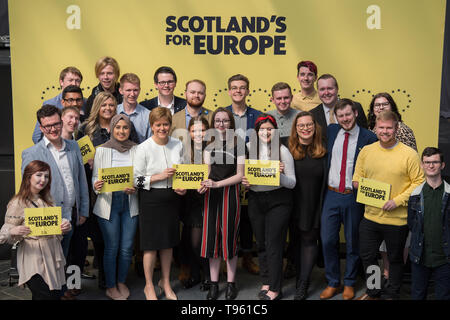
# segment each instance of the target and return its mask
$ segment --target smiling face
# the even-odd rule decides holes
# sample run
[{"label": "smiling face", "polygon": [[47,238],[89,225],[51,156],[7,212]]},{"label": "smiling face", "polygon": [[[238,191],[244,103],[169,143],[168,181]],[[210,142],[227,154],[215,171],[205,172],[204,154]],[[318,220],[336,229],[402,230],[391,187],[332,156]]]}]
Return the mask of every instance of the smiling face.
[{"label": "smiling face", "polygon": [[292,95],[290,90],[291,89],[287,88],[286,89],[278,90],[279,91],[274,91],[271,100],[275,105],[279,113],[284,114],[289,110],[291,103],[292,99]]},{"label": "smiling face", "polygon": [[423,156],[422,163],[422,167],[427,178],[436,177],[441,175],[441,171],[445,168],[445,162],[441,162],[441,158],[439,154],[433,154],[435,155],[427,156]]},{"label": "smiling face", "polygon": [[319,97],[325,106],[330,107],[334,107],[337,101],[338,95],[338,90],[336,86],[336,84],[333,78],[328,78],[326,79],[320,79],[317,84]]},{"label": "smiling face", "polygon": [[228,93],[231,98],[233,103],[239,104],[241,103],[245,103],[245,99],[248,95],[249,94],[249,90],[246,82],[242,80],[234,80],[236,81],[231,81],[229,88]]},{"label": "smiling face", "polygon": [[298,118],[296,124],[296,128],[297,134],[301,144],[303,144],[307,145],[311,143],[313,139],[315,131],[315,125],[313,120],[311,116],[304,116]]},{"label": "smiling face", "polygon": [[267,144],[271,142],[272,132],[275,128],[271,122],[267,121],[262,124],[261,125],[258,131],[258,136],[260,140],[262,142]]},{"label": "smiling face", "polygon": [[64,76],[64,79],[60,81],[61,90],[64,90],[64,88],[70,85],[74,85],[79,87],[81,84],[81,78],[76,74],[69,72]]},{"label": "smiling face", "polygon": [[36,195],[45,188],[49,181],[49,171],[36,171],[30,178],[30,189],[32,193]]},{"label": "smiling face", "polygon": [[205,136],[206,132],[206,127],[201,121],[197,121],[190,127],[189,132],[192,142],[193,140],[195,144],[202,144],[204,136]]},{"label": "smiling face", "polygon": [[171,126],[169,120],[164,117],[154,122],[151,128],[154,136],[161,141],[165,141],[168,137],[170,129]]},{"label": "smiling face", "polygon": [[139,85],[134,83],[128,82],[124,82],[119,89],[119,91],[123,96],[123,102],[129,105],[133,106],[137,104],[137,100],[139,96],[141,90]]},{"label": "smiling face", "polygon": [[116,140],[120,142],[124,142],[124,141],[128,140],[128,139],[130,135],[131,129],[127,122],[123,120],[119,120],[115,126],[114,127],[113,131],[113,135]]},{"label": "smiling face", "polygon": [[98,78],[102,87],[107,91],[109,91],[114,87],[116,80],[115,78],[114,67],[110,65],[106,65],[100,72],[98,76]]},{"label": "smiling face", "polygon": [[380,144],[384,147],[389,147],[393,146],[396,142],[396,138],[395,138],[398,125],[398,123],[392,120],[377,120],[376,123],[376,133],[378,140],[379,138]]},{"label": "smiling face", "polygon": [[214,128],[218,130],[220,133],[224,135],[226,133],[226,129],[229,129],[231,124],[231,121],[229,117],[228,113],[224,112],[217,112],[214,118]]},{"label": "smiling face", "polygon": [[313,89],[314,89],[314,83],[316,80],[316,75],[307,67],[302,66],[299,70],[298,75],[298,77],[297,77],[303,91],[308,91],[308,92]]},{"label": "smiling face", "polygon": [[61,136],[62,124],[61,117],[56,113],[53,115],[48,117],[44,117],[40,119],[40,128],[44,135],[50,142],[54,143],[58,142]]},{"label": "smiling face", "polygon": [[374,100],[374,106],[373,110],[375,115],[376,116],[382,112],[383,111],[387,111],[387,110],[391,111],[391,106],[388,100],[384,97],[378,97],[378,98]]},{"label": "smiling face", "polygon": [[345,131],[349,131],[353,129],[354,128],[356,124],[357,113],[356,109],[354,112],[351,105],[347,105],[342,109],[336,109],[336,118],[339,124]]},{"label": "smiling face", "polygon": [[71,134],[78,128],[80,120],[79,114],[78,114],[74,111],[68,111],[66,112],[65,112],[61,119],[62,119],[63,125],[63,129],[67,132]]},{"label": "smiling face", "polygon": [[102,120],[107,121],[111,120],[111,119],[116,113],[116,105],[114,101],[110,98],[109,98],[103,102],[100,107],[99,113],[98,115]]},{"label": "smiling face", "polygon": [[161,96],[173,97],[174,91],[176,84],[174,77],[171,73],[160,73],[157,75],[158,81],[159,82],[155,83],[155,87],[158,91]]}]

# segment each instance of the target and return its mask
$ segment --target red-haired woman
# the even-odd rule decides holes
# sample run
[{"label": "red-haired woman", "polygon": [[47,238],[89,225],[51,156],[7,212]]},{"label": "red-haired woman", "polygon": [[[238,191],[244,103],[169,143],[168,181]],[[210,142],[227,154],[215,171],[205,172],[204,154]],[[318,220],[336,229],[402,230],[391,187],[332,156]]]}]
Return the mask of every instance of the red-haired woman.
[{"label": "red-haired woman", "polygon": [[[17,266],[19,274],[19,285],[27,284],[31,291],[33,300],[59,300],[61,296],[61,289],[65,282],[65,274],[64,267],[66,263],[61,245],[62,235],[41,236],[37,237],[27,236],[30,232],[30,228],[24,225],[24,208],[40,208],[54,206],[50,195],[51,177],[51,172],[48,164],[38,160],[34,160],[27,165],[24,171],[19,193],[12,198],[7,207],[5,222],[0,231],[0,243],[8,243],[13,244],[18,242],[17,259]],[[61,229],[63,234],[71,231],[71,223],[67,220],[62,218]]]}]

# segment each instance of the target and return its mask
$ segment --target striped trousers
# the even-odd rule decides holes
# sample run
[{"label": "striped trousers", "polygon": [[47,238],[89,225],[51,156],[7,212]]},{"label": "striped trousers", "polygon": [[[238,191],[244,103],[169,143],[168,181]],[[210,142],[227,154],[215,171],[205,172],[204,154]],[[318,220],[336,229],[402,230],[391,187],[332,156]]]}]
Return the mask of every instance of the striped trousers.
[{"label": "striped trousers", "polygon": [[239,232],[240,212],[240,204],[239,185],[233,185],[222,188],[210,189],[205,193],[203,208],[203,226],[202,233],[201,256],[205,258],[217,258],[221,257],[225,260],[231,259],[237,255],[237,241]]}]

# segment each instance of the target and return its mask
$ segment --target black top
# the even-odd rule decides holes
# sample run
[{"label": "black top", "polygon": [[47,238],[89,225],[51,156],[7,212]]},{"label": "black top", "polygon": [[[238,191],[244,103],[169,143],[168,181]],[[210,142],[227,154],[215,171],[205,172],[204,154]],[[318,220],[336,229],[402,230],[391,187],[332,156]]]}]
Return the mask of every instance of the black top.
[{"label": "black top", "polygon": [[[238,149],[235,143],[234,148],[230,148],[224,140],[222,143],[222,149],[213,149],[210,154],[211,164],[211,170],[209,174],[209,179],[212,179],[214,181],[220,181],[230,177],[236,174],[237,170],[237,165]],[[241,155],[245,157],[245,153]]]},{"label": "black top", "polygon": [[323,196],[326,184],[326,156],[316,159],[307,154],[302,160],[294,160],[296,180],[296,185],[294,189],[294,209],[293,214],[299,228],[303,231],[309,231],[313,228],[319,228],[322,208]]},{"label": "black top", "polygon": [[[110,133],[104,128],[100,128],[96,130],[95,130],[93,134],[92,142],[94,147],[96,147],[105,143],[110,139]],[[139,144],[138,136],[135,128],[133,123],[131,121],[131,130],[129,140],[130,140],[138,144]],[[79,128],[77,132],[76,139],[77,140],[81,138],[86,135],[85,131],[86,125],[86,123],[83,123]]]}]

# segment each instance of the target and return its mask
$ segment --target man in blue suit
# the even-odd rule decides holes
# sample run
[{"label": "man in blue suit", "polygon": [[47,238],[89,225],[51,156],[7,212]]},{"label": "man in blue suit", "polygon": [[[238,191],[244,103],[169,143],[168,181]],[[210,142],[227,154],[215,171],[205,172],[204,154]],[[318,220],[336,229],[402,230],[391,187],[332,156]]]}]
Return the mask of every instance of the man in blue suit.
[{"label": "man in blue suit", "polygon": [[[73,226],[80,225],[84,223],[89,213],[89,199],[87,182],[81,154],[77,142],[63,139],[61,135],[62,128],[61,111],[58,107],[51,105],[45,105],[37,111],[37,119],[40,125],[40,129],[44,136],[38,143],[22,152],[22,174],[26,166],[33,160],[40,160],[48,163],[51,169],[52,182],[51,187],[51,194],[54,201],[54,205],[62,208],[62,217],[72,221]],[[62,245],[65,257],[67,258],[71,238],[73,230],[65,235],[62,241]]]},{"label": "man in blue suit", "polygon": [[356,192],[352,186],[352,178],[357,158],[360,151],[364,146],[376,142],[378,138],[372,132],[357,125],[358,109],[355,103],[349,99],[340,99],[333,110],[338,124],[331,124],[327,127],[328,173],[328,188],[325,194],[321,220],[321,237],[324,257],[325,269],[328,286],[320,295],[320,299],[329,299],[341,292],[340,275],[339,244],[339,234],[341,223],[343,224],[346,244],[346,268],[344,278],[344,288],[343,297],[345,301],[353,299],[359,259],[359,224],[364,212],[364,206],[356,202]]}]

